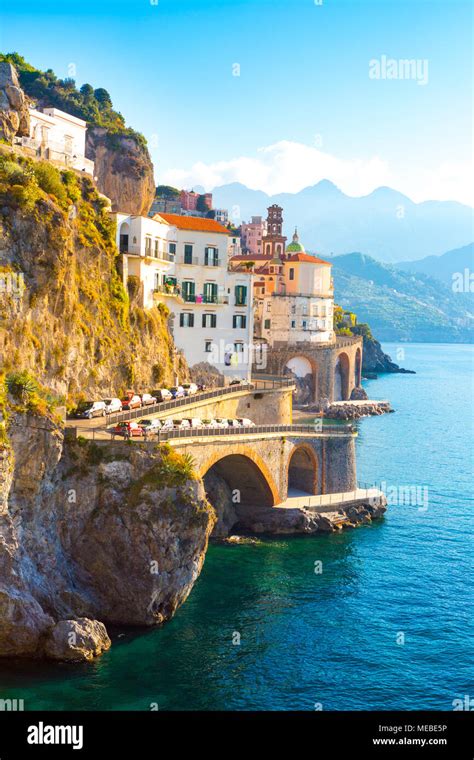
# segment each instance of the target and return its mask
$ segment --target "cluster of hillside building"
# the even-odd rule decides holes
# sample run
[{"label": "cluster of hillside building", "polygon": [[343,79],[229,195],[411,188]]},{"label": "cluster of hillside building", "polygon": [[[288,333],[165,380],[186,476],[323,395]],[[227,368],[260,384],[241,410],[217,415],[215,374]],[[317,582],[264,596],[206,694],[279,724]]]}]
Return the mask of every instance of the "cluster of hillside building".
[{"label": "cluster of hillside building", "polygon": [[[291,345],[334,345],[333,312],[334,308],[331,264],[305,251],[296,230],[289,245],[283,233],[283,209],[276,205],[269,206],[267,219],[255,216],[237,230],[225,225],[226,213],[210,219],[205,210],[212,210],[212,195],[182,191],[178,197],[156,201],[148,217],[116,213],[117,239],[124,285],[132,285],[141,305],[147,309],[163,302],[170,310],[170,324],[176,347],[183,352],[190,366],[206,361],[217,368],[227,379],[249,378],[255,356],[263,369],[265,349],[277,349]],[[30,109],[31,135],[20,139],[25,152],[94,176],[94,165],[85,155],[86,122],[52,107],[41,111]]]}]

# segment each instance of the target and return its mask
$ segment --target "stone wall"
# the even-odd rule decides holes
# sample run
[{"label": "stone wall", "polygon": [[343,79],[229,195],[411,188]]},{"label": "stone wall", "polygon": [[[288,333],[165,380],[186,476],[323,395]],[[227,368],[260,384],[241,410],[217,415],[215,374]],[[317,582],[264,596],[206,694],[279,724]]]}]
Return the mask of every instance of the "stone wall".
[{"label": "stone wall", "polygon": [[292,389],[285,388],[273,390],[245,392],[241,394],[233,394],[216,399],[200,400],[198,395],[194,404],[187,404],[185,408],[165,411],[156,416],[178,419],[197,417],[202,419],[223,418],[238,418],[247,417],[257,424],[292,424]]}]

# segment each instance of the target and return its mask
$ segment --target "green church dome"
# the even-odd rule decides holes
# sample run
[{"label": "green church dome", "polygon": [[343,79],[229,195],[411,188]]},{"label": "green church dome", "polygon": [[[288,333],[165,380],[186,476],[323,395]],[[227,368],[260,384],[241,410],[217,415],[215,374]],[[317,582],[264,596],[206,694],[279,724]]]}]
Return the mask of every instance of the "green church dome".
[{"label": "green church dome", "polygon": [[297,232],[297,228],[295,228],[295,232],[292,239],[292,243],[287,246],[286,252],[291,253],[305,253],[305,249],[303,245],[299,242],[299,238]]}]

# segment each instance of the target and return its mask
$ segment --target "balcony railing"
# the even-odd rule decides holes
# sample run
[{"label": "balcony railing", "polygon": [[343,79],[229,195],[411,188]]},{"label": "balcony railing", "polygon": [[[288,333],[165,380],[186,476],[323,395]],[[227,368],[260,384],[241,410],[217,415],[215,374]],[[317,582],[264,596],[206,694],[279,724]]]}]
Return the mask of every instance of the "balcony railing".
[{"label": "balcony railing", "polygon": [[120,253],[123,254],[131,255],[149,259],[152,260],[162,260],[171,262],[175,261],[175,255],[164,251],[156,251],[153,249],[147,249],[143,252],[141,251],[139,246],[128,245],[130,246],[120,246]]},{"label": "balcony railing", "polygon": [[217,267],[221,266],[223,261],[219,258],[210,258],[206,259],[206,257],[204,261],[204,266]]},{"label": "balcony railing", "polygon": [[198,257],[190,256],[184,256],[180,263],[186,265],[191,265],[195,266],[199,264],[199,260]]},{"label": "balcony railing", "polygon": [[187,293],[183,293],[183,300],[188,303],[205,304],[229,304],[229,296],[225,295],[194,294]]},{"label": "balcony railing", "polygon": [[176,286],[172,286],[160,285],[154,288],[153,293],[158,295],[175,296],[180,296],[182,291]]}]

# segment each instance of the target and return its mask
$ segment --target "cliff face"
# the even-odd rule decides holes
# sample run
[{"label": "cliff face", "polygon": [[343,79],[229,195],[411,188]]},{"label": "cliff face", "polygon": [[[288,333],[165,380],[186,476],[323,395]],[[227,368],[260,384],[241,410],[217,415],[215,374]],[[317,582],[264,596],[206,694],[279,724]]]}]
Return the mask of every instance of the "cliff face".
[{"label": "cliff face", "polygon": [[2,490],[5,500],[0,519],[0,654],[63,659],[90,659],[111,645],[102,621],[125,625],[151,625],[167,621],[186,598],[200,572],[215,516],[206,499],[201,481],[195,480],[185,462],[172,452],[162,448],[120,445],[102,448],[84,441],[63,442],[62,432],[49,418],[16,413],[8,426],[11,445],[6,457],[8,474]]},{"label": "cliff face", "polygon": [[112,200],[112,210],[127,213],[146,216],[154,199],[155,191],[154,172],[152,163],[147,149],[136,142],[133,138],[111,134],[104,128],[95,127],[88,129],[86,143],[86,156],[95,162],[94,172],[99,190]]},{"label": "cliff face", "polygon": [[[13,291],[0,303],[0,365],[6,371],[28,369],[45,385],[73,400],[81,394],[117,395],[127,387],[146,389],[161,383],[173,383],[173,342],[168,330],[166,309],[156,307],[146,311],[131,303],[118,274],[115,229],[104,204],[89,179],[68,172],[61,175],[56,169],[19,158],[5,148],[0,157],[0,274],[14,283]],[[187,368],[183,365],[178,368],[182,378],[186,378]],[[17,277],[23,278],[23,289]]]},{"label": "cliff face", "polygon": [[16,70],[11,64],[5,61],[0,61],[0,137],[10,143],[14,135],[25,136],[29,136],[29,113],[27,101],[23,92],[20,86]]}]

